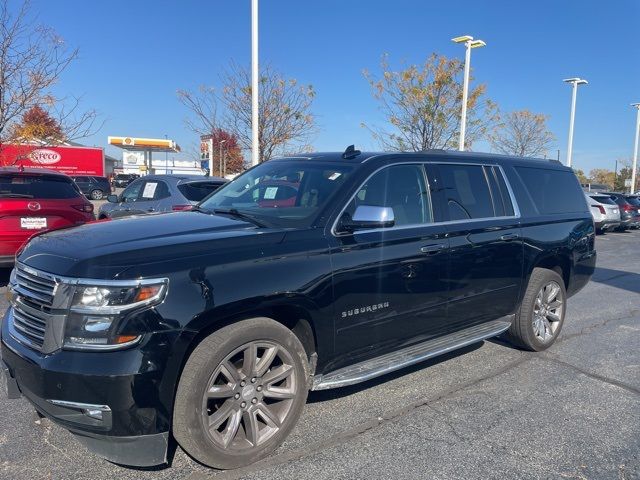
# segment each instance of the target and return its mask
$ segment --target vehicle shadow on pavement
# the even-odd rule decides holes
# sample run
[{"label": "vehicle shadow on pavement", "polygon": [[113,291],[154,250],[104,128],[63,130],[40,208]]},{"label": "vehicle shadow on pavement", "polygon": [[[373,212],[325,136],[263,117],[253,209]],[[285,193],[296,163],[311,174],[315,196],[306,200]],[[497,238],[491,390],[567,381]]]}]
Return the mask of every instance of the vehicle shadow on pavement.
[{"label": "vehicle shadow on pavement", "polygon": [[474,351],[482,347],[485,342],[479,342],[446,354],[435,357],[384,375],[355,385],[348,386],[326,390],[310,391],[308,396],[307,403],[315,403],[342,398],[379,385],[392,380],[409,374],[438,364]]},{"label": "vehicle shadow on pavement", "polygon": [[591,281],[608,285],[617,288],[629,291],[633,293],[640,293],[640,274],[626,271],[597,267],[594,274],[591,279]]}]

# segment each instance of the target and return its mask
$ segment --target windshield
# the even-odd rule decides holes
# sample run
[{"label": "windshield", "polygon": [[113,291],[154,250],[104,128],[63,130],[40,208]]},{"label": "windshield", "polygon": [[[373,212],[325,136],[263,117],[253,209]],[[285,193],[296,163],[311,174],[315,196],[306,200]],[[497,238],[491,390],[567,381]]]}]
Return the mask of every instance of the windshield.
[{"label": "windshield", "polygon": [[207,210],[234,209],[244,214],[253,216],[265,222],[280,226],[307,226],[311,220],[328,202],[352,171],[353,166],[310,162],[309,161],[278,161],[266,162],[243,174],[221,188],[201,203],[200,208]]}]

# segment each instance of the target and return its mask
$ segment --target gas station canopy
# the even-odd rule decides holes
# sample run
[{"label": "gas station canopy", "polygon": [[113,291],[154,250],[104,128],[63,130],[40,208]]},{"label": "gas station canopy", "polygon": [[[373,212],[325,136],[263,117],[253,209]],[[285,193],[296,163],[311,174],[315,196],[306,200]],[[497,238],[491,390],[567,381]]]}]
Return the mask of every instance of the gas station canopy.
[{"label": "gas station canopy", "polygon": [[157,152],[164,152],[171,153],[180,152],[180,148],[173,140],[167,139],[154,139],[146,138],[124,137],[108,136],[108,144],[125,150],[132,151]]}]

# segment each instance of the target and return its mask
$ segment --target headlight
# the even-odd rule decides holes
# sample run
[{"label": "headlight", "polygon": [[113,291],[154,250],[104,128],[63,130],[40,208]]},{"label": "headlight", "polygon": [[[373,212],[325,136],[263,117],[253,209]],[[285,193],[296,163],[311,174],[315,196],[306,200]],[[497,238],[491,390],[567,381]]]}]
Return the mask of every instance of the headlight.
[{"label": "headlight", "polygon": [[155,279],[153,280],[127,281],[113,281],[103,285],[94,285],[80,284],[76,287],[65,326],[64,347],[68,349],[101,350],[112,350],[126,347],[139,341],[142,333],[137,329],[128,329],[125,320],[129,312],[145,310],[159,304],[163,301],[166,294],[168,283],[168,279]]}]

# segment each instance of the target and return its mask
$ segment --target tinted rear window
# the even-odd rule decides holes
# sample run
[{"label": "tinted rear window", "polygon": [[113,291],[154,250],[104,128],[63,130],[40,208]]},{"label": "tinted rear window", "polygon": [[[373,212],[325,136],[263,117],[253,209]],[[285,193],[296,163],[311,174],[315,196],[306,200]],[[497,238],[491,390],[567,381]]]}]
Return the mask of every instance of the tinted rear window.
[{"label": "tinted rear window", "polygon": [[638,197],[626,197],[626,200],[631,204],[635,206],[640,206],[640,198]]},{"label": "tinted rear window", "polygon": [[66,199],[79,197],[80,193],[70,179],[64,177],[42,176],[14,175],[0,175],[0,198],[25,198],[48,199]]},{"label": "tinted rear window", "polygon": [[514,167],[521,178],[528,192],[530,197],[540,214],[556,214],[582,212],[586,211],[587,207],[582,190],[575,174],[568,171],[547,169],[531,167]]},{"label": "tinted rear window", "polygon": [[179,191],[190,201],[198,202],[202,200],[207,196],[219,188],[222,184],[210,182],[193,182],[180,184],[178,186]]},{"label": "tinted rear window", "polygon": [[589,197],[592,198],[597,201],[604,204],[613,205],[617,205],[616,203],[610,196],[606,195],[593,195]]}]

